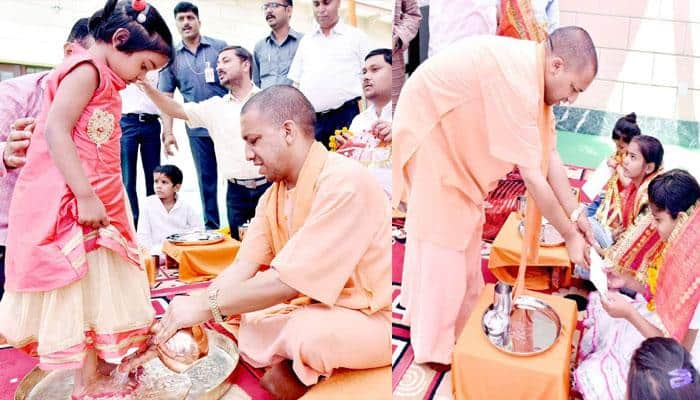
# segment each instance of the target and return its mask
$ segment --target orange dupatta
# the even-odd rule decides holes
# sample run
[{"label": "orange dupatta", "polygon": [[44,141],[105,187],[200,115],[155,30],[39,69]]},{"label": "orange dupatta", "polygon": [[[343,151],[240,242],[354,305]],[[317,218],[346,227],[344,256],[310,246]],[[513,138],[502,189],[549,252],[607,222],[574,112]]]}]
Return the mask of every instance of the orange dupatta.
[{"label": "orange dupatta", "polygon": [[538,42],[544,41],[547,37],[547,33],[544,27],[539,24],[536,19],[530,0],[501,0],[500,5],[500,18],[496,34],[500,36],[506,36],[518,39],[532,40]]},{"label": "orange dupatta", "polygon": [[655,296],[656,310],[669,335],[677,340],[682,341],[689,327],[691,319],[700,300],[700,253],[696,250],[700,243],[700,212],[691,212],[689,218],[680,229],[679,234],[669,245],[669,249],[665,256],[660,270],[659,270]]}]

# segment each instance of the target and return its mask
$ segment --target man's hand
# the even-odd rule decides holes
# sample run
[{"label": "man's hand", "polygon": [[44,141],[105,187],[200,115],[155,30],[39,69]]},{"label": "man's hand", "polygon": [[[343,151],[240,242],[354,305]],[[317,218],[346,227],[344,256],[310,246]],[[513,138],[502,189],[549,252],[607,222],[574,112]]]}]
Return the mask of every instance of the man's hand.
[{"label": "man's hand", "polygon": [[3,161],[6,167],[10,169],[21,167],[26,163],[26,152],[30,143],[30,138],[35,125],[35,118],[23,118],[15,121],[10,127],[10,131],[3,154]]},{"label": "man's hand", "polygon": [[179,151],[179,147],[176,138],[172,132],[163,132],[162,137],[162,141],[166,155],[173,156],[175,153],[172,148],[174,146],[175,150]]},{"label": "man's hand", "polygon": [[596,243],[592,228],[589,221],[585,211],[580,214],[576,224],[578,230],[584,237],[589,245],[594,245]]},{"label": "man's hand", "polygon": [[336,145],[337,143],[337,148],[340,148],[350,141],[350,137],[347,133],[342,133],[338,135],[335,135]]},{"label": "man's hand", "polygon": [[372,134],[383,142],[387,142],[388,143],[392,141],[391,123],[386,121],[378,120],[373,123],[371,130]]},{"label": "man's hand", "polygon": [[202,294],[196,295],[175,297],[170,303],[166,313],[160,321],[153,326],[151,330],[155,335],[154,344],[158,345],[164,343],[180,329],[187,328],[208,321],[212,316],[207,303],[206,295]]},{"label": "man's hand", "polygon": [[571,228],[571,232],[566,238],[565,236],[567,250],[571,261],[575,264],[581,265],[587,269],[590,267],[590,256],[588,252],[589,245],[588,247],[584,238],[579,231]]},{"label": "man's hand", "polygon": [[134,83],[140,90],[147,94],[150,92],[157,92],[157,90],[153,85],[148,79],[137,79]]}]

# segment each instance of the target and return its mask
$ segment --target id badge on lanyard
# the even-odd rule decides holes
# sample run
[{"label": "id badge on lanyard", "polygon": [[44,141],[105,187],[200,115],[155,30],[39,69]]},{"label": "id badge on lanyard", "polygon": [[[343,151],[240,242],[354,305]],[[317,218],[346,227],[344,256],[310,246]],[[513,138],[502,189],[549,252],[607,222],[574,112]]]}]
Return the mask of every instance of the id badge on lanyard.
[{"label": "id badge on lanyard", "polygon": [[205,76],[205,81],[208,83],[215,83],[215,79],[214,70],[211,66],[210,62],[209,61],[205,61],[205,68],[204,72]]}]

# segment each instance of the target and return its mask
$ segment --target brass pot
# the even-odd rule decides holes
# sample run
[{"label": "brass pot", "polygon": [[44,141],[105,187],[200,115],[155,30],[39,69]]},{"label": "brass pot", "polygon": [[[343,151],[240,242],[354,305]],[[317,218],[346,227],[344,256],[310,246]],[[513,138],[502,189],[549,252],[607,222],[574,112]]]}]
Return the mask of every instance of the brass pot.
[{"label": "brass pot", "polygon": [[166,342],[156,347],[157,354],[162,363],[171,370],[177,373],[181,373],[189,369],[194,363],[208,354],[209,346],[207,336],[203,329],[199,325],[195,327],[179,330]]}]

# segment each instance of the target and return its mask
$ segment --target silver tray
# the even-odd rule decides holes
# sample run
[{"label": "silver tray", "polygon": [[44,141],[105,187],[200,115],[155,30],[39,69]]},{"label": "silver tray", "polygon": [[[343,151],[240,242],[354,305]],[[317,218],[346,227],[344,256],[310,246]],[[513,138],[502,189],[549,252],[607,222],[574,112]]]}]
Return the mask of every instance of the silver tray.
[{"label": "silver tray", "polygon": [[493,304],[486,309],[482,317],[482,329],[488,341],[499,350],[511,355],[520,356],[530,356],[539,354],[548,350],[556,343],[562,332],[561,320],[556,312],[549,304],[538,298],[526,295],[522,295],[515,299],[509,319],[508,332],[495,334],[489,331],[486,321],[489,311],[493,310]]},{"label": "silver tray", "polygon": [[212,231],[205,231],[203,232],[193,232],[178,234],[169,235],[166,239],[170,242],[177,245],[203,245],[217,243],[224,240],[224,235],[218,232]]},{"label": "silver tray", "polygon": [[[133,398],[138,399],[161,400],[208,400],[219,399],[228,391],[232,384],[229,377],[237,366],[239,359],[239,353],[236,345],[231,339],[217,332],[210,330],[206,330],[209,343],[209,352],[207,356],[195,362],[191,368],[181,374],[176,374],[164,366],[158,358],[152,360],[144,364],[144,372],[139,385],[133,393]],[[59,371],[47,372],[35,367],[25,376],[15,392],[14,400],[70,400],[73,383],[73,371]]]},{"label": "silver tray", "polygon": [[[541,246],[557,246],[564,245],[565,241],[564,239],[554,226],[548,223],[543,223],[542,228],[540,234],[539,242]],[[518,226],[518,231],[521,237],[524,235],[524,227],[525,221],[521,220]]]}]

